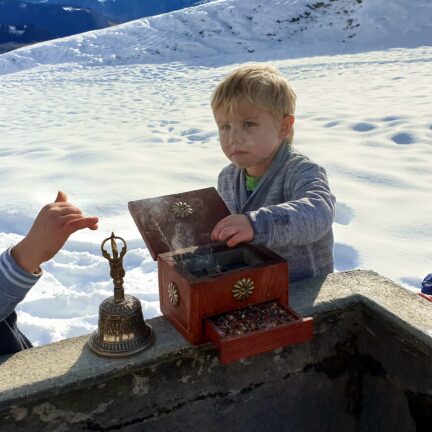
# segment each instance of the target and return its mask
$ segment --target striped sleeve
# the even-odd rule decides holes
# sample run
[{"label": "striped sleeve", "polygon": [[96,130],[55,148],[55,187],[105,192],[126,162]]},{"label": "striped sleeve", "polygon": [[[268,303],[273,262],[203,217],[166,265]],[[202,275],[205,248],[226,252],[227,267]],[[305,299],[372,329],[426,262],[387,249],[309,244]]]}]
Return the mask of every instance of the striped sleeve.
[{"label": "striped sleeve", "polygon": [[0,321],[1,321],[8,317],[14,310],[17,304],[22,301],[28,292],[40,278],[42,274],[42,272],[38,274],[31,274],[24,270],[16,263],[11,254],[11,248],[9,248],[0,255]]}]

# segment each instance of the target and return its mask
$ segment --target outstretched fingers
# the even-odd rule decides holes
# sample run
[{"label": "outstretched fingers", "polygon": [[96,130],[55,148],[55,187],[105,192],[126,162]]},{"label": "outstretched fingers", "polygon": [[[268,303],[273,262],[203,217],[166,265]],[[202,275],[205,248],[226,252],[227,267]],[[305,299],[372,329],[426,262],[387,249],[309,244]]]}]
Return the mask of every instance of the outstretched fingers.
[{"label": "outstretched fingers", "polygon": [[70,235],[75,232],[82,229],[87,228],[92,229],[90,230],[95,230],[99,227],[98,226],[97,224],[99,219],[96,217],[84,217],[80,216],[80,217],[69,220],[64,224],[64,227],[68,235]]}]

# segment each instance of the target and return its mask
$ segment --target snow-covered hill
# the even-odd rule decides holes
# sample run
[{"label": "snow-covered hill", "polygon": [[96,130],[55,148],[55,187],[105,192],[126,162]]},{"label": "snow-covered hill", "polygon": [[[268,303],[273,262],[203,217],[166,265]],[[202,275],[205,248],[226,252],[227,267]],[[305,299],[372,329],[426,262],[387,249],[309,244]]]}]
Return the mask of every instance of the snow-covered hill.
[{"label": "snow-covered hill", "polygon": [[252,60],[265,60],[269,58],[287,58],[327,54],[346,53],[397,47],[414,47],[432,44],[432,2],[428,0],[328,0],[321,1],[305,0],[220,0],[191,8],[135,21],[118,26],[28,47],[0,56],[0,74],[11,73],[43,64],[78,63],[82,65],[114,65],[148,63],[162,63],[170,61],[191,62],[198,64],[215,64],[236,62],[240,56]]}]

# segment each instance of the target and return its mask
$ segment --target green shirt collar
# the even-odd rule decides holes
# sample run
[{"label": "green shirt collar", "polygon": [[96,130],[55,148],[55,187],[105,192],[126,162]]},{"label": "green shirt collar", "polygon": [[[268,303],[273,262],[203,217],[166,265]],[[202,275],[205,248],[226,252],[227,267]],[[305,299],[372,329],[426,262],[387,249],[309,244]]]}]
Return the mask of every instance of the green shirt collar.
[{"label": "green shirt collar", "polygon": [[261,178],[261,176],[256,177],[250,176],[246,173],[245,172],[246,184],[246,189],[249,191],[254,191],[256,188]]}]

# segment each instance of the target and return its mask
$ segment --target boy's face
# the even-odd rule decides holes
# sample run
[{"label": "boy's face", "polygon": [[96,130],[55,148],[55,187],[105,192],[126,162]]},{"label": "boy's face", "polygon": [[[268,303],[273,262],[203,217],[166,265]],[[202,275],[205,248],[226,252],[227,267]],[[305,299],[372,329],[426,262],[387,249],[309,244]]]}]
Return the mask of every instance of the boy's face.
[{"label": "boy's face", "polygon": [[279,119],[274,118],[269,112],[252,104],[242,97],[237,103],[232,110],[226,112],[219,110],[214,113],[215,119],[218,126],[221,147],[224,153],[230,161],[238,167],[246,169],[247,173],[252,176],[262,176],[270,165],[284,139],[289,133],[294,120],[294,116],[286,116]]}]

